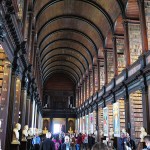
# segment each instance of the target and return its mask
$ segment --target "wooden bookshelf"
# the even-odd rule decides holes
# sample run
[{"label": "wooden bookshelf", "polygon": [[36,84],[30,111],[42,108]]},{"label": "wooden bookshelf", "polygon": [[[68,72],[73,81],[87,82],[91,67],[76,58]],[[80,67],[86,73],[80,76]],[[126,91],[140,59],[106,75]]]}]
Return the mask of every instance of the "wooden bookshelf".
[{"label": "wooden bookshelf", "polygon": [[117,54],[118,68],[118,74],[120,74],[125,67],[125,60],[124,47],[125,47],[124,44],[124,39],[118,39],[116,40]]},{"label": "wooden bookshelf", "polygon": [[96,130],[96,111],[93,111],[93,132],[97,131]]},{"label": "wooden bookshelf", "polygon": [[88,115],[84,116],[86,117],[86,133],[89,134],[89,129],[88,131],[89,127],[88,129],[89,125],[89,119]]},{"label": "wooden bookshelf", "polygon": [[94,85],[95,83],[95,92],[99,91],[98,90],[98,70],[97,65],[94,69],[95,81]]},{"label": "wooden bookshelf", "polygon": [[89,97],[89,77],[87,77],[87,100]]},{"label": "wooden bookshelf", "polygon": [[109,121],[108,130],[108,135],[109,133],[111,128],[113,128],[113,105],[112,104],[108,104],[106,107],[108,108],[108,123]]},{"label": "wooden bookshelf", "polygon": [[100,90],[104,85],[105,81],[104,70],[104,65],[102,66],[100,66]]},{"label": "wooden bookshelf", "polygon": [[99,133],[99,137],[101,137],[101,131],[103,131],[103,110],[104,109],[100,108],[98,110],[98,119]]},{"label": "wooden bookshelf", "polygon": [[125,129],[125,105],[123,97],[122,99],[117,100],[117,102],[119,102],[120,118],[120,131],[122,131],[122,129]]},{"label": "wooden bookshelf", "polygon": [[113,63],[114,65],[113,57],[113,53],[108,51],[107,52],[107,67],[108,79],[108,83],[111,81],[114,76],[114,68]]},{"label": "wooden bookshelf", "polygon": [[132,65],[138,58],[142,53],[142,44],[141,37],[140,24],[132,24],[130,23],[128,24],[129,40],[130,56],[130,60]]},{"label": "wooden bookshelf", "polygon": [[130,100],[130,110],[131,126],[131,134],[133,137],[134,138],[139,139],[140,137],[140,128],[143,127],[143,115],[142,100],[142,95],[141,91],[137,91],[135,92],[130,94],[129,98]]},{"label": "wooden bookshelf", "polygon": [[150,49],[150,1],[146,1],[144,2],[145,4],[145,15],[147,28],[147,32],[148,44],[148,49]]},{"label": "wooden bookshelf", "polygon": [[94,95],[93,94],[93,73],[91,71],[90,76],[90,96]]}]

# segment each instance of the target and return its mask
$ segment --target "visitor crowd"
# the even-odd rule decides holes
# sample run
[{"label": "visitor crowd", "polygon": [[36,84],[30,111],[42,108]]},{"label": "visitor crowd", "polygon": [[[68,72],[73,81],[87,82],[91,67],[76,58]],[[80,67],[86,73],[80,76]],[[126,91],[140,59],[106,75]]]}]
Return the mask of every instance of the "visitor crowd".
[{"label": "visitor crowd", "polygon": [[[63,132],[62,132],[59,134],[53,134],[49,132],[47,134],[46,132],[46,137],[39,137],[36,133],[35,136],[32,140],[32,143],[30,147],[30,150],[110,150],[114,149],[119,150],[136,150],[136,148],[134,140],[133,141],[127,133],[127,137],[124,133],[121,133],[121,136],[118,141],[118,148],[116,147],[110,147],[105,144],[99,142],[95,142],[95,138],[96,140],[94,133],[92,134],[87,135],[86,133],[84,134],[79,133],[78,135],[76,134],[66,134]],[[150,150],[150,136],[148,135],[144,137],[145,145],[146,148],[142,149],[145,150]]]},{"label": "visitor crowd", "polygon": [[46,132],[46,137],[42,137],[40,138],[36,133],[35,136],[32,140],[32,143],[30,149],[37,150],[91,150],[93,145],[95,144],[95,137],[94,133],[92,134],[87,135],[86,133],[84,134],[79,133],[78,135],[76,134],[66,134],[63,132],[62,132],[59,134],[53,134],[49,132],[47,134]]}]

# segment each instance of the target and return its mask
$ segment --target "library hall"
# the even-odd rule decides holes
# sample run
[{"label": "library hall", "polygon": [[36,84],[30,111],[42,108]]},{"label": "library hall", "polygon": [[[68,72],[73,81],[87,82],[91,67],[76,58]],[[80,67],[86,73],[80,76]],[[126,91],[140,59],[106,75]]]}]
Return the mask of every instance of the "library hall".
[{"label": "library hall", "polygon": [[150,150],[150,0],[0,0],[0,150]]}]

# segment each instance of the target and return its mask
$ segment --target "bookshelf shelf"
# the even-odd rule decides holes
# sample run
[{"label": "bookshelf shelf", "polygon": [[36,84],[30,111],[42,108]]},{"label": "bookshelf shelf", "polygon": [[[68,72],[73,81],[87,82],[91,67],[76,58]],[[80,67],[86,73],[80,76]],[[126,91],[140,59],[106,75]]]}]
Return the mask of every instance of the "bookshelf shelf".
[{"label": "bookshelf shelf", "polygon": [[130,100],[130,110],[131,126],[132,130],[131,131],[132,133],[130,134],[134,135],[134,138],[138,139],[140,136],[140,129],[143,125],[143,115],[142,100],[142,95],[141,91],[137,91],[135,92],[130,94],[129,98]]}]

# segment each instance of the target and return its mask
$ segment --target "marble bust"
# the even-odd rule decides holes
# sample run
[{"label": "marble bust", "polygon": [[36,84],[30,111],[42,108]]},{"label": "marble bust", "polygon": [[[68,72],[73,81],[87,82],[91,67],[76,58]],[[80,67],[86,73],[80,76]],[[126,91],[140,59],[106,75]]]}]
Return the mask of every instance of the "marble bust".
[{"label": "marble bust", "polygon": [[141,139],[140,142],[144,142],[144,138],[147,134],[147,133],[144,128],[145,127],[141,127],[140,132],[141,130],[140,139]]},{"label": "marble bust", "polygon": [[29,128],[28,133],[29,137],[28,135],[28,139],[32,139],[33,135],[33,128]]},{"label": "marble bust", "polygon": [[109,133],[110,139],[114,139],[114,133],[113,128],[110,128],[110,132]]},{"label": "marble bust", "polygon": [[15,128],[13,130],[13,137],[11,145],[12,144],[20,144],[19,139],[19,131],[21,128],[21,126],[18,122],[15,126]]},{"label": "marble bust", "polygon": [[28,136],[28,125],[25,125],[23,130],[22,133],[22,141],[27,141],[26,137]]}]

